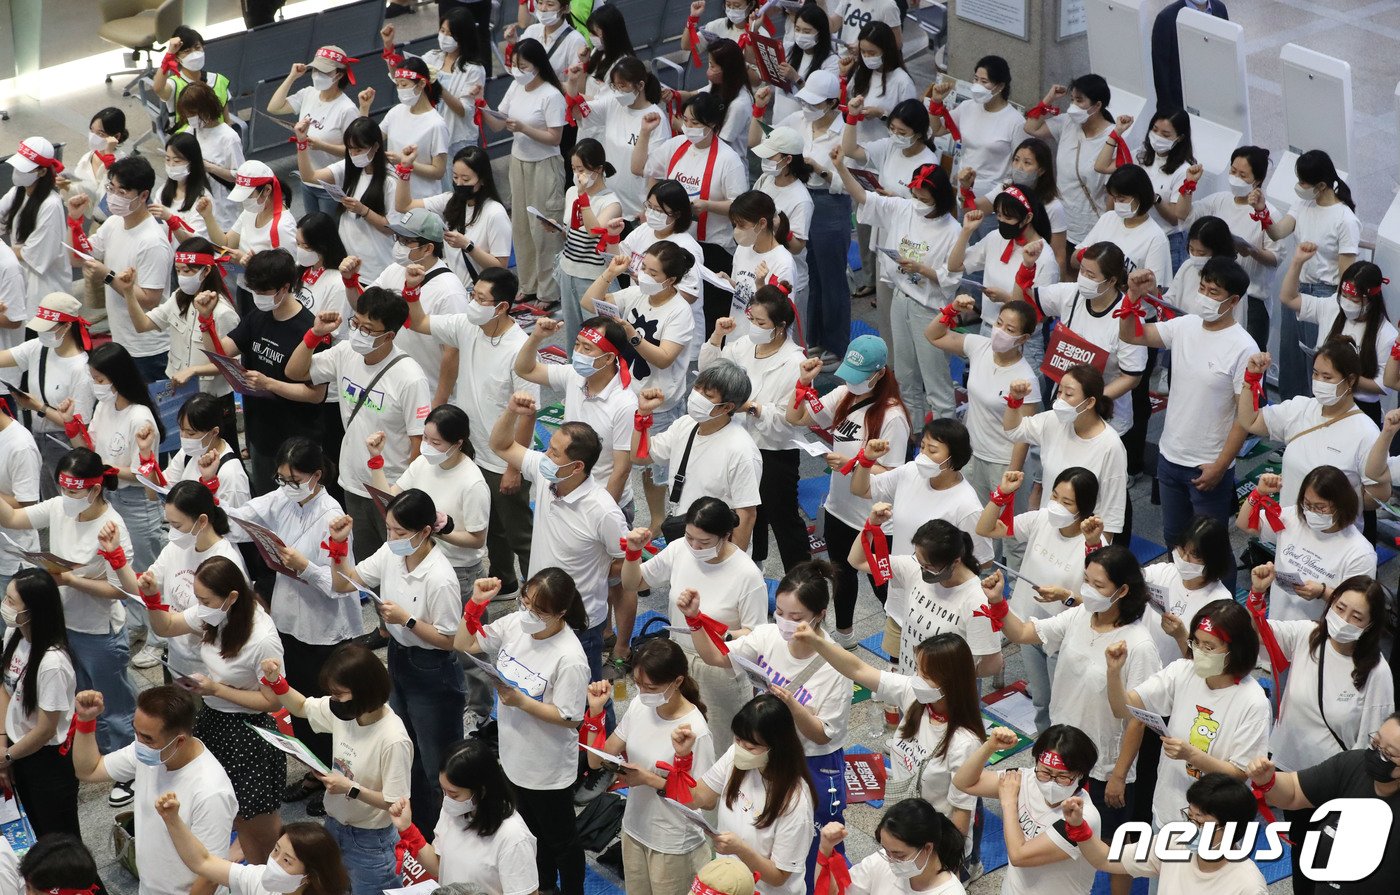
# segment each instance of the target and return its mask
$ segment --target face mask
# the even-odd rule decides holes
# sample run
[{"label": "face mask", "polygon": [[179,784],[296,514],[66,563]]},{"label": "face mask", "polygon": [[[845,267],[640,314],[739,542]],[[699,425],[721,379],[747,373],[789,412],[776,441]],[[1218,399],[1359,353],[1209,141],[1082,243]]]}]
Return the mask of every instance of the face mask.
[{"label": "face mask", "polygon": [[1323,406],[1332,406],[1342,399],[1349,390],[1339,390],[1339,383],[1325,382],[1317,380],[1312,381],[1314,398]]},{"label": "face mask", "polygon": [[682,131],[687,140],[693,143],[698,143],[704,140],[708,134],[707,128],[700,126],[687,126],[682,128]]},{"label": "face mask", "polygon": [[891,133],[889,138],[891,145],[899,149],[906,149],[914,144],[916,138],[911,134],[901,134]]},{"label": "face mask", "polygon": [[87,136],[89,148],[94,151],[100,151],[105,150],[108,144],[106,138],[93,132],[89,131]]},{"label": "face mask", "polygon": [[1048,523],[1055,529],[1062,529],[1076,522],[1077,516],[1064,506],[1056,501],[1051,501],[1046,507]]},{"label": "face mask", "polygon": [[208,627],[216,627],[224,622],[227,617],[227,610],[217,607],[211,607],[200,604],[196,604],[195,609],[196,618]]},{"label": "face mask", "polygon": [[638,91],[632,91],[624,92],[620,91],[615,91],[614,96],[618,104],[625,107],[629,107],[635,103],[638,97]]},{"label": "face mask", "polygon": [[913,461],[917,471],[925,478],[931,478],[937,475],[946,467],[947,463],[934,460],[924,453],[920,452]]},{"label": "face mask", "polygon": [[768,764],[768,750],[761,753],[754,753],[736,744],[732,753],[733,766],[736,771],[762,770]]},{"label": "face mask", "polygon": [[927,569],[921,569],[921,577],[924,582],[930,584],[940,584],[948,580],[952,573],[951,564],[936,572],[930,571]]},{"label": "face mask", "polygon": [[580,375],[586,378],[591,376],[599,370],[595,365],[595,358],[583,354],[577,350],[572,353],[571,363],[574,370]]},{"label": "face mask", "polygon": [[263,890],[280,895],[289,895],[302,885],[305,878],[305,874],[291,875],[274,861],[270,860],[263,868],[260,881],[260,886]]},{"label": "face mask", "polygon": [[848,383],[847,388],[850,393],[858,396],[867,394],[873,390],[874,386],[874,381],[865,381],[856,383]]},{"label": "face mask", "polygon": [[194,72],[199,72],[203,70],[206,57],[203,50],[188,53],[180,63],[186,70]]},{"label": "face mask", "polygon": [[125,217],[131,214],[137,207],[137,200],[113,193],[108,193],[106,197],[109,212],[112,216],[119,217]]},{"label": "face mask", "polygon": [[246,211],[256,213],[261,212],[265,206],[266,202],[263,198],[256,195],[252,195],[241,202],[241,207]]},{"label": "face mask", "polygon": [[913,677],[910,682],[913,693],[918,703],[931,704],[939,701],[944,697],[941,689],[929,683],[920,677]]},{"label": "face mask", "polygon": [[804,50],[810,50],[815,47],[817,40],[817,35],[800,32],[794,33],[794,42],[797,47]]},{"label": "face mask", "polygon": [[518,69],[512,69],[511,74],[515,82],[523,87],[529,85],[535,78],[537,74],[533,71],[529,71]]},{"label": "face mask", "polygon": [[970,96],[973,101],[979,105],[985,106],[994,96],[991,89],[979,83],[973,83],[970,89]]},{"label": "face mask", "polygon": [[457,40],[452,36],[448,34],[443,34],[439,33],[437,38],[439,47],[444,53],[449,53],[455,51],[459,45]]},{"label": "face mask", "polygon": [[862,61],[866,68],[872,70],[876,70],[881,68],[883,63],[883,55],[866,55],[862,54]]},{"label": "face mask", "polygon": [[413,535],[407,538],[397,539],[388,539],[386,542],[392,554],[399,557],[406,557],[412,554],[421,544],[415,545]]},{"label": "face mask", "polygon": [[159,749],[138,741],[134,743],[136,760],[141,764],[150,767],[160,767],[163,763],[163,752],[176,742],[173,740],[164,747]]},{"label": "face mask", "polygon": [[1137,214],[1136,203],[1124,202],[1115,202],[1113,208],[1114,213],[1121,219],[1126,219],[1134,217]]},{"label": "face mask", "polygon": [[787,643],[791,641],[800,623],[780,616],[774,616],[774,622],[783,640]]},{"label": "face mask", "polygon": [[75,518],[88,509],[92,504],[92,500],[91,496],[76,497],[66,494],[62,494],[61,497],[62,502],[61,507],[66,517]]},{"label": "face mask", "polygon": [[202,437],[186,437],[182,436],[180,440],[181,446],[181,450],[189,457],[193,459],[202,455],[205,450]]},{"label": "face mask", "polygon": [[725,15],[727,20],[734,24],[740,24],[747,20],[749,14],[747,8],[734,8],[725,6]]},{"label": "face mask", "polygon": [[454,195],[459,197],[464,200],[470,200],[474,198],[478,189],[478,185],[466,185],[454,184],[453,189]]},{"label": "face mask", "polygon": [[1019,346],[1018,337],[998,328],[993,328],[990,340],[990,346],[994,353],[1003,354],[1017,350]]},{"label": "face mask", "polygon": [[1154,132],[1148,133],[1148,143],[1153,152],[1159,154],[1164,154],[1170,151],[1177,141],[1162,136]]},{"label": "face mask", "polygon": [[407,266],[411,261],[411,248],[399,242],[395,241],[391,249],[391,257],[394,262],[403,266]]},{"label": "face mask", "polygon": [[1066,425],[1073,423],[1081,410],[1062,398],[1053,401],[1052,410],[1060,423]]},{"label": "face mask", "polygon": [[1200,563],[1189,562],[1181,557],[1180,554],[1174,552],[1172,556],[1172,562],[1182,580],[1190,580],[1201,577],[1204,572],[1204,565]]},{"label": "face mask", "polygon": [[409,87],[407,88],[397,88],[397,96],[400,103],[409,106],[415,105],[420,95],[415,87]]},{"label": "face mask", "polygon": [[1243,179],[1232,174],[1228,179],[1229,190],[1234,197],[1243,198],[1253,191],[1254,185]]},{"label": "face mask", "polygon": [[1364,753],[1363,771],[1374,781],[1380,783],[1388,783],[1393,781],[1396,765],[1387,758],[1377,748],[1368,748]]},{"label": "face mask", "polygon": [[452,455],[454,448],[450,448],[446,450],[438,450],[424,441],[420,446],[420,455],[431,465],[436,467],[441,465]]},{"label": "face mask", "polygon": [[1198,650],[1193,653],[1193,669],[1196,675],[1204,679],[1223,674],[1229,654],[1225,652],[1211,653],[1206,653]]},{"label": "face mask", "polygon": [[372,151],[365,151],[363,152],[349,152],[349,159],[354,166],[360,169],[368,167],[372,160],[373,155]]},{"label": "face mask", "polygon": [[1326,615],[1326,620],[1329,636],[1340,643],[1353,643],[1364,633],[1364,629],[1344,621],[1337,613],[1329,611]]},{"label": "face mask", "polygon": [[801,110],[804,118],[809,121],[815,121],[821,118],[828,110],[818,106],[807,104],[803,104]]},{"label": "face mask", "polygon": [[1066,109],[1065,114],[1068,120],[1077,125],[1083,125],[1090,117],[1089,109],[1072,104]]},{"label": "face mask", "polygon": [[1103,290],[1104,283],[1092,280],[1085,273],[1081,272],[1078,276],[1076,282],[1079,295],[1082,299],[1089,301],[1098,297]]},{"label": "face mask", "polygon": [[638,701],[644,706],[652,709],[656,709],[666,704],[670,697],[665,691],[654,693],[638,693]]},{"label": "face mask", "polygon": [[751,247],[756,243],[757,237],[757,230],[743,229],[734,228],[733,233],[733,237],[737,245],[743,247]]},{"label": "face mask", "polygon": [[524,610],[521,613],[520,629],[524,633],[533,635],[544,631],[548,626],[547,622],[532,611]]},{"label": "face mask", "polygon": [[269,295],[264,295],[253,292],[254,305],[256,309],[265,312],[270,312],[274,310],[279,302],[277,294]]},{"label": "face mask", "polygon": [[19,624],[19,612],[8,605],[0,604],[0,619],[8,628],[16,628]]},{"label": "face mask", "polygon": [[177,281],[180,291],[191,296],[196,295],[201,289],[205,277],[201,274],[177,274]]},{"label": "face mask", "polygon": [[296,483],[288,482],[280,486],[281,493],[292,500],[299,501],[305,499],[312,493],[310,482],[304,482]]},{"label": "face mask", "polygon": [[167,164],[165,167],[166,174],[168,179],[177,182],[182,182],[186,180],[190,172],[190,166],[187,162],[186,164]]},{"label": "face mask", "polygon": [[353,701],[339,701],[331,698],[328,705],[329,711],[338,719],[344,721],[353,721],[358,717],[359,713]]},{"label": "face mask", "polygon": [[352,351],[361,356],[366,356],[376,350],[379,336],[367,334],[357,330],[350,331],[349,343]]},{"label": "face mask", "polygon": [[778,338],[780,331],[776,326],[766,329],[751,324],[750,331],[750,340],[755,343],[766,343],[774,341]]},{"label": "face mask", "polygon": [[441,807],[442,813],[452,817],[462,817],[473,813],[476,807],[474,800],[470,798],[459,800],[444,796]]},{"label": "face mask", "polygon": [[1220,319],[1225,313],[1225,303],[1217,300],[1202,291],[1198,291],[1195,299],[1201,318],[1207,322],[1213,322]]},{"label": "face mask", "polygon": [[911,200],[914,213],[916,216],[926,218],[932,215],[936,209],[934,205],[918,200]]},{"label": "face mask", "polygon": [[670,224],[670,215],[653,209],[648,208],[645,212],[645,219],[648,226],[657,231],[664,229]]},{"label": "face mask", "polygon": [[761,172],[766,175],[776,177],[779,173],[782,166],[776,159],[769,158],[761,160]]},{"label": "face mask", "polygon": [[1080,594],[1082,604],[1089,612],[1103,612],[1110,608],[1113,602],[1112,597],[1104,596],[1086,582],[1081,585]]},{"label": "face mask", "polygon": [[1334,526],[1334,518],[1333,514],[1316,513],[1316,512],[1305,510],[1304,515],[1305,520],[1309,527],[1318,532],[1322,532]]},{"label": "face mask", "polygon": [[109,399],[115,396],[115,389],[113,385],[109,383],[95,383],[91,386],[95,398],[100,401]]},{"label": "face mask", "polygon": [[557,11],[537,11],[536,16],[539,23],[547,27],[554,25],[560,20],[560,13]]},{"label": "face mask", "polygon": [[13,185],[21,187],[27,187],[33,185],[38,179],[38,171],[37,170],[26,172],[20,172],[16,171],[12,176],[12,181]]},{"label": "face mask", "polygon": [[709,561],[718,557],[720,549],[720,545],[718,543],[713,546],[702,548],[691,547],[687,541],[687,546],[694,558],[700,561]]},{"label": "face mask", "polygon": [[1022,187],[1029,187],[1034,186],[1038,179],[1038,173],[1034,171],[1030,171],[1014,167],[1012,167],[1009,172],[1010,179],[1013,184]]},{"label": "face mask", "polygon": [[171,545],[180,549],[188,549],[195,545],[197,538],[197,533],[193,531],[189,532],[184,532],[171,527],[168,533],[168,540]]},{"label": "face mask", "polygon": [[1050,805],[1058,804],[1073,795],[1079,788],[1078,783],[1068,784],[1061,784],[1054,781],[1042,781],[1037,778],[1036,782],[1045,801]]},{"label": "face mask", "polygon": [[1353,321],[1359,320],[1364,311],[1364,305],[1347,299],[1340,299],[1339,302],[1342,313],[1346,320]]},{"label": "face mask", "polygon": [[556,483],[572,475],[572,472],[568,473],[562,473],[560,466],[553,461],[547,456],[542,456],[540,463],[540,475],[546,482]]},{"label": "face mask", "polygon": [[1301,184],[1295,184],[1295,194],[1302,200],[1311,200],[1316,198],[1315,188]]},{"label": "face mask", "polygon": [[665,284],[651,276],[648,272],[642,271],[638,275],[636,279],[636,284],[639,290],[645,295],[649,296],[658,294],[665,288]]},{"label": "face mask", "polygon": [[62,343],[64,333],[56,329],[38,333],[38,341],[45,347],[53,349],[58,348]]},{"label": "face mask", "polygon": [[1208,259],[1204,256],[1188,255],[1182,262],[1181,268],[1186,268],[1197,269],[1201,268]]},{"label": "face mask", "polygon": [[1020,235],[1023,228],[1022,225],[1002,221],[998,221],[998,232],[1001,237],[1009,241]]},{"label": "face mask", "polygon": [[496,305],[485,306],[475,301],[469,301],[464,312],[468,322],[478,326],[484,326],[496,318]]},{"label": "face mask", "polygon": [[687,414],[700,425],[711,420],[714,410],[718,405],[712,402],[696,391],[692,391],[687,400]]},{"label": "face mask", "polygon": [[585,172],[575,175],[575,182],[580,190],[586,190],[592,187],[596,180],[596,175],[590,172]]},{"label": "face mask", "polygon": [[897,861],[886,859],[891,872],[897,879],[906,880],[911,879],[923,871],[929,862],[927,858],[922,866],[919,865],[917,857],[903,861]]},{"label": "face mask", "polygon": [[312,76],[312,82],[313,86],[316,90],[324,92],[332,88],[336,82],[336,76],[332,74],[317,71],[313,71]]}]

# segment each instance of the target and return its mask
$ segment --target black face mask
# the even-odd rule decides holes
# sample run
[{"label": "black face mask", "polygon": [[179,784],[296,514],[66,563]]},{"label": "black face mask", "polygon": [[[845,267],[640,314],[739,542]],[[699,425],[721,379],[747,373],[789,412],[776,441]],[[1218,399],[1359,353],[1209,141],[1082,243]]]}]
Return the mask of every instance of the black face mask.
[{"label": "black face mask", "polygon": [[947,580],[951,574],[951,567],[949,566],[936,573],[925,569],[921,571],[922,579],[925,583],[934,584],[940,584]]},{"label": "black face mask", "polygon": [[465,200],[471,200],[475,195],[480,185],[454,185],[453,189],[454,195]]},{"label": "black face mask", "polygon": [[357,718],[360,713],[357,708],[353,700],[349,701],[339,701],[332,698],[329,702],[329,710],[335,717],[343,721],[351,721]]},{"label": "black face mask", "polygon": [[1394,773],[1397,768],[1396,764],[1390,761],[1377,748],[1369,748],[1365,751],[1363,768],[1366,774],[1374,781],[1380,783],[1395,783]]},{"label": "black face mask", "polygon": [[1015,238],[1021,234],[1024,225],[1005,222],[998,220],[998,233],[1005,239],[1009,241]]}]

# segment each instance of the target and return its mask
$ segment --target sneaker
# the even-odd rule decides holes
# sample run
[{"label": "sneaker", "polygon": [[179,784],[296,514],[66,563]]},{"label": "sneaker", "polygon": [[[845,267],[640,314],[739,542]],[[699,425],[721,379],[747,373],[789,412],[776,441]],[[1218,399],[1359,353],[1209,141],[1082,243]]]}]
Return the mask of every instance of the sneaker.
[{"label": "sneaker", "polygon": [[849,632],[843,632],[839,630],[833,630],[831,637],[832,641],[842,648],[848,650],[855,650],[859,644],[859,641],[855,635],[853,630]]},{"label": "sneaker", "polygon": [[300,779],[285,788],[281,798],[284,803],[293,803],[301,801],[323,791],[324,787],[317,779],[308,773]]},{"label": "sneaker", "polygon": [[586,773],[580,780],[574,791],[574,802],[576,806],[586,805],[602,794],[608,791],[614,781],[616,776],[614,772],[603,768]]},{"label": "sneaker", "polygon": [[109,806],[113,808],[121,808],[129,806],[134,801],[134,796],[132,784],[128,782],[116,782],[110,791],[108,799]]},{"label": "sneaker", "polygon": [[979,861],[965,866],[962,871],[965,874],[964,885],[970,884],[984,875],[985,871],[982,863]]},{"label": "sneaker", "polygon": [[145,646],[131,658],[130,664],[137,669],[146,669],[153,668],[161,663],[161,657],[157,650],[150,646]]}]

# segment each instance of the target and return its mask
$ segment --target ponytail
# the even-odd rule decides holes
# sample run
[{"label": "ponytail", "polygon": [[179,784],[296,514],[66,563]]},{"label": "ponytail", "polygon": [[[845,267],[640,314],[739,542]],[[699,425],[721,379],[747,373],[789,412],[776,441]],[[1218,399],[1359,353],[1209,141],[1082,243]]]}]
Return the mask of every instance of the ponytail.
[{"label": "ponytail", "polygon": [[633,672],[641,671],[650,685],[679,680],[678,689],[682,696],[704,715],[706,711],[697,682],[690,674],[686,654],[676,642],[666,637],[655,637],[642,642],[634,651],[631,658]]}]

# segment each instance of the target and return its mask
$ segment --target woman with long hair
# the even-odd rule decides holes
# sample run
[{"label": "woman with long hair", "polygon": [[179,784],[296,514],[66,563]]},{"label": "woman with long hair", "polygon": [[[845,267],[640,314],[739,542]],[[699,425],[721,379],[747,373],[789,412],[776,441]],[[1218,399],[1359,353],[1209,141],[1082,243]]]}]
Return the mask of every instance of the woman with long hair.
[{"label": "woman with long hair", "polygon": [[235,183],[237,169],[246,161],[240,135],[225,119],[225,108],[212,89],[202,83],[196,82],[183,89],[175,103],[177,132],[193,136],[199,148],[202,167],[209,179],[207,196],[195,201],[194,211],[202,220],[206,235],[232,227],[241,210],[238,202],[229,197]]},{"label": "woman with long hair", "polygon": [[[984,278],[981,306],[981,335],[990,337],[1002,305],[1012,300],[1030,300],[1031,295],[1019,271],[1024,268],[1033,269],[1032,286],[1043,286],[1058,282],[1059,274],[1053,252],[1046,252],[1052,235],[1047,215],[1036,197],[1015,186],[1005,188],[992,202],[997,227],[969,248],[969,242],[981,226],[983,213],[974,209],[965,213],[959,237],[949,251],[946,264],[948,273],[981,272]],[[1034,366],[1039,367],[1038,359],[1032,354]]]},{"label": "woman with long hair", "polygon": [[1012,74],[1008,61],[999,55],[985,55],[977,60],[973,69],[968,101],[960,102],[951,110],[947,109],[946,102],[954,86],[953,80],[944,79],[931,85],[923,95],[930,100],[932,135],[936,138],[950,132],[950,123],[959,133],[963,171],[972,170],[972,177],[964,186],[999,184],[1004,182],[1010,167],[1013,152],[1023,133],[1025,117],[1011,102]]},{"label": "woman with long hair", "polygon": [[512,222],[499,193],[488,153],[478,146],[467,146],[454,154],[451,165],[450,191],[420,199],[413,198],[407,183],[397,178],[395,184],[395,210],[401,214],[421,206],[440,215],[445,223],[443,259],[464,283],[474,282],[486,267],[506,267],[512,250]]},{"label": "woman with long hair", "polygon": [[[675,92],[682,102],[699,93],[712,93],[720,99],[725,111],[724,120],[717,132],[719,138],[743,158],[746,154],[755,98],[749,87],[748,63],[744,51],[735,40],[723,37],[707,45],[706,85],[695,92],[681,90]],[[672,128],[680,130],[679,120],[672,120]]]},{"label": "woman with long hair", "polygon": [[21,141],[19,151],[8,158],[13,189],[0,200],[0,239],[8,244],[25,266],[25,290],[28,297],[43,296],[55,291],[67,291],[71,286],[71,272],[63,245],[66,231],[64,202],[57,189],[58,170],[62,167],[49,140],[35,136]]},{"label": "woman with long hair", "polygon": [[871,142],[885,135],[884,118],[903,101],[918,98],[918,91],[906,68],[899,39],[889,24],[877,20],[866,22],[860,29],[856,43],[857,52],[843,59],[840,65],[841,76],[848,79],[847,93],[851,98],[860,100],[856,108],[847,113],[853,118],[857,117],[855,126],[860,142]]},{"label": "woman with long hair", "polygon": [[[582,93],[589,100],[583,106],[574,105],[575,113],[584,116],[580,132],[601,142],[606,157],[612,161],[615,171],[609,178],[609,186],[621,204],[625,218],[635,218],[641,214],[647,191],[646,180],[631,170],[631,153],[645,117],[653,112],[660,117],[659,131],[663,139],[670,139],[671,126],[662,116],[660,83],[643,62],[630,53],[606,64],[606,85],[598,88],[598,76],[590,73],[594,64],[609,54],[611,50],[598,51],[596,41],[590,66],[576,72],[571,68],[566,81],[572,102]],[[590,22],[611,13],[622,28],[621,13],[610,5],[596,9]]]},{"label": "woman with long hair", "polygon": [[36,837],[58,832],[80,836],[77,809],[78,783],[66,742],[75,702],[76,673],[69,649],[62,602],[57,582],[43,569],[28,568],[18,571],[5,588],[0,610],[7,632],[0,658],[4,686],[0,690],[0,711],[4,725],[4,756],[0,771],[0,781],[12,789],[23,804]]},{"label": "woman with long hair", "polygon": [[[592,48],[586,55],[580,52],[580,59],[583,63],[583,73],[589,76],[583,92],[590,102],[603,99],[611,92],[616,91],[613,76],[618,65],[626,58],[636,58],[637,54],[628,30],[624,13],[615,6],[601,6],[593,9],[584,24],[591,37]],[[581,133],[586,136],[596,136],[581,126]]]},{"label": "woman with long hair", "polygon": [[[975,207],[986,215],[993,212],[993,201],[1007,186],[1015,186],[1034,196],[1045,210],[1051,233],[1050,245],[1054,252],[1062,277],[1069,274],[1066,246],[1067,212],[1056,182],[1054,152],[1044,141],[1035,137],[1028,137],[1020,141],[1015,148],[1005,177],[1002,181],[986,185],[986,192],[975,198]],[[968,169],[964,168],[958,175],[959,188],[970,187]]]},{"label": "woman with long hair", "polygon": [[[397,93],[398,103],[386,113],[378,125],[390,163],[408,166],[412,194],[421,199],[437,192],[446,173],[449,154],[449,127],[437,108],[443,88],[440,82],[434,80],[426,60],[416,57],[409,57],[393,64],[391,73]],[[360,100],[360,117],[368,117],[368,105],[362,93]],[[417,151],[412,160],[402,158],[403,150],[412,145]]]},{"label": "woman with long hair", "polygon": [[[1164,110],[1159,109],[1152,116],[1136,161],[1151,179],[1155,200],[1149,212],[1151,218],[1168,236],[1172,268],[1179,268],[1186,257],[1186,237],[1185,222],[1191,219],[1195,187],[1204,171],[1195,159],[1192,146],[1189,115],[1183,110]],[[1117,140],[1110,140],[1103,145],[1095,162],[1095,169],[1098,173],[1111,175],[1117,168]],[[1133,126],[1134,118],[1122,114],[1116,119],[1114,129],[1120,138]]]},{"label": "woman with long hair", "polygon": [[1028,110],[1024,129],[1027,134],[1056,145],[1055,166],[1056,185],[1068,211],[1066,252],[1071,256],[1108,206],[1104,188],[1107,176],[1096,172],[1095,163],[1103,145],[1110,141],[1114,119],[1108,110],[1111,100],[1111,91],[1105,79],[1097,74],[1086,74],[1075,78],[1068,85],[1054,84],[1039,104]]},{"label": "woman with long hair", "polygon": [[[1244,325],[1261,350],[1267,350],[1269,331],[1269,309],[1272,272],[1280,263],[1277,243],[1252,215],[1258,214],[1248,199],[1256,189],[1262,189],[1268,173],[1270,154],[1267,149],[1257,146],[1245,145],[1231,151],[1227,187],[1193,203],[1193,210],[1197,215],[1218,217],[1227,224],[1239,255],[1238,260],[1250,279],[1247,308],[1236,319]],[[1279,215],[1278,209],[1265,201],[1271,219]]]},{"label": "woman with long hair", "polygon": [[[780,69],[780,75],[800,88],[813,72],[821,70],[839,78],[840,49],[830,28],[830,18],[820,4],[804,3],[800,8],[787,10],[784,14],[786,20],[782,40],[787,62]],[[780,122],[801,109],[797,98],[779,90],[774,99],[774,122]]]},{"label": "woman with long hair", "polygon": [[[447,153],[450,160],[462,149],[479,141],[479,128],[474,122],[474,100],[484,93],[486,78],[485,57],[491,53],[489,45],[480,41],[471,12],[461,7],[452,8],[443,13],[440,6],[440,18],[437,35],[438,46],[424,54],[423,58],[437,74],[437,82],[441,89],[439,112],[448,125]],[[446,189],[450,186],[450,167],[442,183]]]},{"label": "woman with long hair", "polygon": [[[388,216],[400,178],[391,175],[386,142],[377,123],[367,117],[359,117],[348,123],[343,134],[344,149],[342,158],[320,168],[314,167],[309,140],[309,118],[297,123],[297,164],[303,183],[334,183],[344,195],[334,212],[340,239],[346,253],[360,258],[360,275],[365,282],[373,282],[392,261],[393,237]],[[298,253],[299,267],[311,267],[306,262],[311,259]]]},{"label": "woman with long hair", "polygon": [[63,174],[65,183],[59,187],[65,200],[81,195],[87,196],[91,201],[89,212],[95,222],[100,223],[108,217],[104,200],[106,195],[109,169],[114,160],[127,155],[126,145],[130,137],[125,113],[114,105],[101,109],[91,117],[85,133],[86,147],[75,164],[66,165]]},{"label": "woman with long hair", "polygon": [[[791,235],[787,216],[778,211],[771,195],[759,190],[750,190],[738,196],[731,202],[728,213],[736,244],[731,271],[726,275],[734,291],[726,313],[736,325],[732,336],[747,336],[750,328],[746,313],[758,288],[769,283],[784,284],[790,294],[797,280],[795,260],[786,245]],[[798,312],[799,320],[806,309],[799,295]]]},{"label": "woman with long hair", "polygon": [[170,137],[165,145],[164,166],[166,181],[162,187],[157,201],[150,206],[151,214],[168,225],[176,236],[196,236],[207,237],[208,229],[196,206],[200,199],[211,194],[211,178],[205,167],[202,149],[196,137],[189,133],[179,133]]}]

